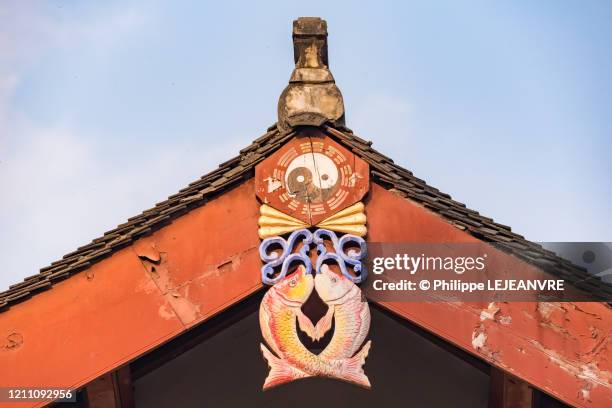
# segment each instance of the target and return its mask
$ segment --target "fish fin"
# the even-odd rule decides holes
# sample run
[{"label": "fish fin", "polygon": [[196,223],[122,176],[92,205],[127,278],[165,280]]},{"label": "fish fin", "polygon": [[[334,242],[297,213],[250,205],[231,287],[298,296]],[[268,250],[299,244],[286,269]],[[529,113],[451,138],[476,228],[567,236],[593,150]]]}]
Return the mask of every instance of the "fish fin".
[{"label": "fish fin", "polygon": [[314,340],[318,340],[322,338],[331,328],[334,311],[334,306],[330,305],[325,315],[319,319],[314,329],[315,331],[315,336]]},{"label": "fish fin", "polygon": [[271,369],[266,379],[262,388],[264,390],[301,378],[309,377],[309,375],[293,367],[283,360],[272,354],[264,344],[260,344],[263,355]]},{"label": "fish fin", "polygon": [[371,386],[368,378],[365,374],[362,368],[368,355],[371,345],[371,340],[369,340],[357,354],[346,361],[342,375],[342,379],[361,386],[370,390]]},{"label": "fish fin", "polygon": [[313,341],[317,340],[316,335],[316,329],[312,322],[302,311],[298,309],[297,316],[298,321],[300,329],[308,335]]}]

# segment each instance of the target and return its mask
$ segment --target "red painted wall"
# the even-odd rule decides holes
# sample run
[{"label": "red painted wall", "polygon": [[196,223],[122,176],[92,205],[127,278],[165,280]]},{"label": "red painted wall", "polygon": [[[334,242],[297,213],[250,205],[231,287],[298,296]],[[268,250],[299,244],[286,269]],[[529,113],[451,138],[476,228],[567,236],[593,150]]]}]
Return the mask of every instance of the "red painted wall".
[{"label": "red painted wall", "polygon": [[[430,302],[426,303],[385,303],[384,306],[508,372],[573,405],[592,407],[610,407],[612,403],[610,342],[612,338],[612,312],[609,306],[601,303],[537,303],[533,302],[463,303]],[[410,201],[376,185],[372,185],[367,210],[369,232],[368,239],[373,242],[479,242],[476,238],[458,229],[440,216]],[[509,266],[515,264],[517,269],[535,268],[510,255],[504,254]],[[488,252],[498,251],[489,246]]]},{"label": "red painted wall", "polygon": [[[24,341],[14,348],[0,347],[0,386],[39,386],[79,387],[108,371],[133,359],[248,295],[260,287],[257,224],[259,207],[255,199],[253,182],[249,181],[239,187],[179,218],[163,229],[66,280],[0,314],[0,342],[12,334],[18,334]],[[152,259],[142,261],[139,255]]]}]

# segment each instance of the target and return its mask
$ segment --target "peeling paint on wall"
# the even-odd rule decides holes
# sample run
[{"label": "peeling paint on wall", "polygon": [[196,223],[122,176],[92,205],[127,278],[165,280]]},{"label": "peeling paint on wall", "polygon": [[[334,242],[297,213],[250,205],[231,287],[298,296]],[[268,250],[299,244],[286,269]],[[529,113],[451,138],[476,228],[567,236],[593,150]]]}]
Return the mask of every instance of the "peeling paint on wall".
[{"label": "peeling paint on wall", "polygon": [[472,335],[472,347],[477,350],[478,350],[484,347],[487,338],[486,333],[480,328],[476,328],[478,329],[475,329]]},{"label": "peeling paint on wall", "polygon": [[4,348],[8,350],[15,350],[22,346],[24,340],[22,334],[17,332],[11,332],[6,338],[5,344]]}]

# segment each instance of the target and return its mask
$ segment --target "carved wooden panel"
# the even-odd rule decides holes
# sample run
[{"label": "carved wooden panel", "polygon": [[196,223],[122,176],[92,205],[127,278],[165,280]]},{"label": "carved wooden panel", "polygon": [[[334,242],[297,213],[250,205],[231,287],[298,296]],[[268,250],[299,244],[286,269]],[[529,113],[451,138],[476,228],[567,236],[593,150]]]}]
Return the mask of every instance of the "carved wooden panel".
[{"label": "carved wooden panel", "polygon": [[313,133],[296,137],[256,167],[255,183],[257,195],[262,202],[309,225],[315,225],[334,214],[359,201],[369,189],[369,171],[368,164],[321,132]]}]

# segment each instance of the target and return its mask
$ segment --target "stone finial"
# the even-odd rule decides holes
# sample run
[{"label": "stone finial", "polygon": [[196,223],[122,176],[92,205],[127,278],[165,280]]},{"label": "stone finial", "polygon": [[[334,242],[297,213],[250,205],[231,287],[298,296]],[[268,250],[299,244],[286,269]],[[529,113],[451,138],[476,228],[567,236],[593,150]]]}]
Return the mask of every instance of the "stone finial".
[{"label": "stone finial", "polygon": [[293,22],[293,35],[295,68],[289,80],[289,84],[281,94],[278,105],[278,127],[283,131],[290,131],[293,127],[302,125],[319,126],[326,122],[338,125],[344,125],[344,108],[342,96],[328,67],[327,38],[327,22],[317,17],[301,17]]}]

